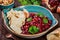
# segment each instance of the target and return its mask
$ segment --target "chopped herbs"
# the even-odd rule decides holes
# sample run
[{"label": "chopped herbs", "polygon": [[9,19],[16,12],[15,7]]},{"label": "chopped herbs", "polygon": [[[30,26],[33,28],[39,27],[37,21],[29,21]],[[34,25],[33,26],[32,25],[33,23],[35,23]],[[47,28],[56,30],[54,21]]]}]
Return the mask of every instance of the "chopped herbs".
[{"label": "chopped herbs", "polygon": [[21,5],[40,5],[41,1],[42,0],[17,0],[19,1]]},{"label": "chopped herbs", "polygon": [[47,24],[48,23],[48,19],[47,18],[43,18],[43,23]]},{"label": "chopped herbs", "polygon": [[30,26],[28,31],[32,34],[34,34],[38,32],[39,30],[39,28],[35,26]]},{"label": "chopped herbs", "polygon": [[26,20],[29,21],[29,22],[33,20],[32,19],[31,17]]},{"label": "chopped herbs", "polygon": [[37,16],[42,17],[44,17],[43,13],[38,13]]}]

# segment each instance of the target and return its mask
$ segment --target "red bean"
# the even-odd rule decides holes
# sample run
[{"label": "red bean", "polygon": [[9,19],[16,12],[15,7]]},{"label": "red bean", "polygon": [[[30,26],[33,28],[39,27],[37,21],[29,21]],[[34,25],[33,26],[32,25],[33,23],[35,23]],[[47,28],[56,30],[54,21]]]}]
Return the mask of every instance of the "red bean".
[{"label": "red bean", "polygon": [[[34,26],[38,27],[40,31],[37,33],[40,33],[44,31],[49,28],[52,23],[51,19],[50,21],[49,19],[47,24],[44,24],[43,22],[43,18],[42,18],[38,16],[35,15],[37,14],[31,13],[30,14],[31,19],[32,17],[32,21],[28,22],[29,21],[26,21],[24,26],[22,26],[21,30],[22,28],[22,33],[25,34],[30,34],[28,31],[29,27],[33,25]],[[44,17],[48,19],[46,16]]]}]

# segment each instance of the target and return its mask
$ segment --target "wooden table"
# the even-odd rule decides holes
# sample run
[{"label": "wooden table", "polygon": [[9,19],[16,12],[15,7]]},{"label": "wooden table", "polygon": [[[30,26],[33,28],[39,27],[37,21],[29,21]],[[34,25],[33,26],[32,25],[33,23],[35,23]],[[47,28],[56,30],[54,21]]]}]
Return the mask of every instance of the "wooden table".
[{"label": "wooden table", "polygon": [[[47,40],[46,37],[47,34],[56,29],[60,26],[60,18],[59,20],[60,17],[58,13],[53,13],[53,14],[58,21],[59,22],[57,26],[52,29],[46,34],[38,38],[30,39],[29,39],[18,37],[10,32],[6,27],[7,26],[5,26],[3,21],[1,12],[2,12],[0,8],[0,40]],[[12,35],[14,39],[10,38],[6,38],[6,34],[12,34]],[[17,0],[15,0],[15,7],[16,7],[20,6],[20,2],[19,4]]]}]

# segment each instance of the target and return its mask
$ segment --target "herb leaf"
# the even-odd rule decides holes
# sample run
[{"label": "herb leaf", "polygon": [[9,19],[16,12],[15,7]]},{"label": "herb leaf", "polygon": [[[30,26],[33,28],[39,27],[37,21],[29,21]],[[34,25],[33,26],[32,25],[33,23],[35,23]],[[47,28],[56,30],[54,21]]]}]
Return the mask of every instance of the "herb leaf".
[{"label": "herb leaf", "polygon": [[32,4],[36,5],[39,5],[38,1],[36,1]]},{"label": "herb leaf", "polygon": [[22,5],[40,5],[41,4],[41,0],[18,0],[18,2]]},{"label": "herb leaf", "polygon": [[42,17],[44,17],[43,13],[38,13],[37,16]]},{"label": "herb leaf", "polygon": [[29,31],[28,29],[29,33],[34,34],[38,32],[39,30],[39,28],[35,26],[30,26]]},{"label": "herb leaf", "polygon": [[29,22],[33,20],[32,19],[31,17],[26,20],[29,21]]},{"label": "herb leaf", "polygon": [[48,23],[48,19],[47,18],[43,18],[43,23],[47,24]]}]

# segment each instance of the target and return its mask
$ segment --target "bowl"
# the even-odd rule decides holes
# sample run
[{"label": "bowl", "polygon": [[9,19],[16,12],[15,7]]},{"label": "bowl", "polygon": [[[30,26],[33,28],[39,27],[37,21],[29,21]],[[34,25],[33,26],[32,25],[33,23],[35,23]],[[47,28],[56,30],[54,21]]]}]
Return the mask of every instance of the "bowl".
[{"label": "bowl", "polygon": [[21,6],[13,9],[16,10],[23,10],[24,7],[27,11],[28,9],[28,12],[41,12],[51,20],[52,20],[52,25],[49,27],[51,28],[49,28],[45,31],[41,33],[37,34],[31,35],[19,34],[15,32],[15,31],[10,28],[8,23],[9,23],[6,15],[9,10],[10,9],[4,9],[2,13],[2,14],[4,21],[5,24],[8,29],[13,33],[18,36],[25,38],[36,38],[44,35],[45,34],[54,27],[58,24],[58,22],[51,12],[47,9],[41,6],[27,5],[29,6]]},{"label": "bowl", "polygon": [[1,5],[0,3],[0,8],[2,9],[13,8],[14,6],[14,0],[13,1],[11,4],[7,5]]}]

